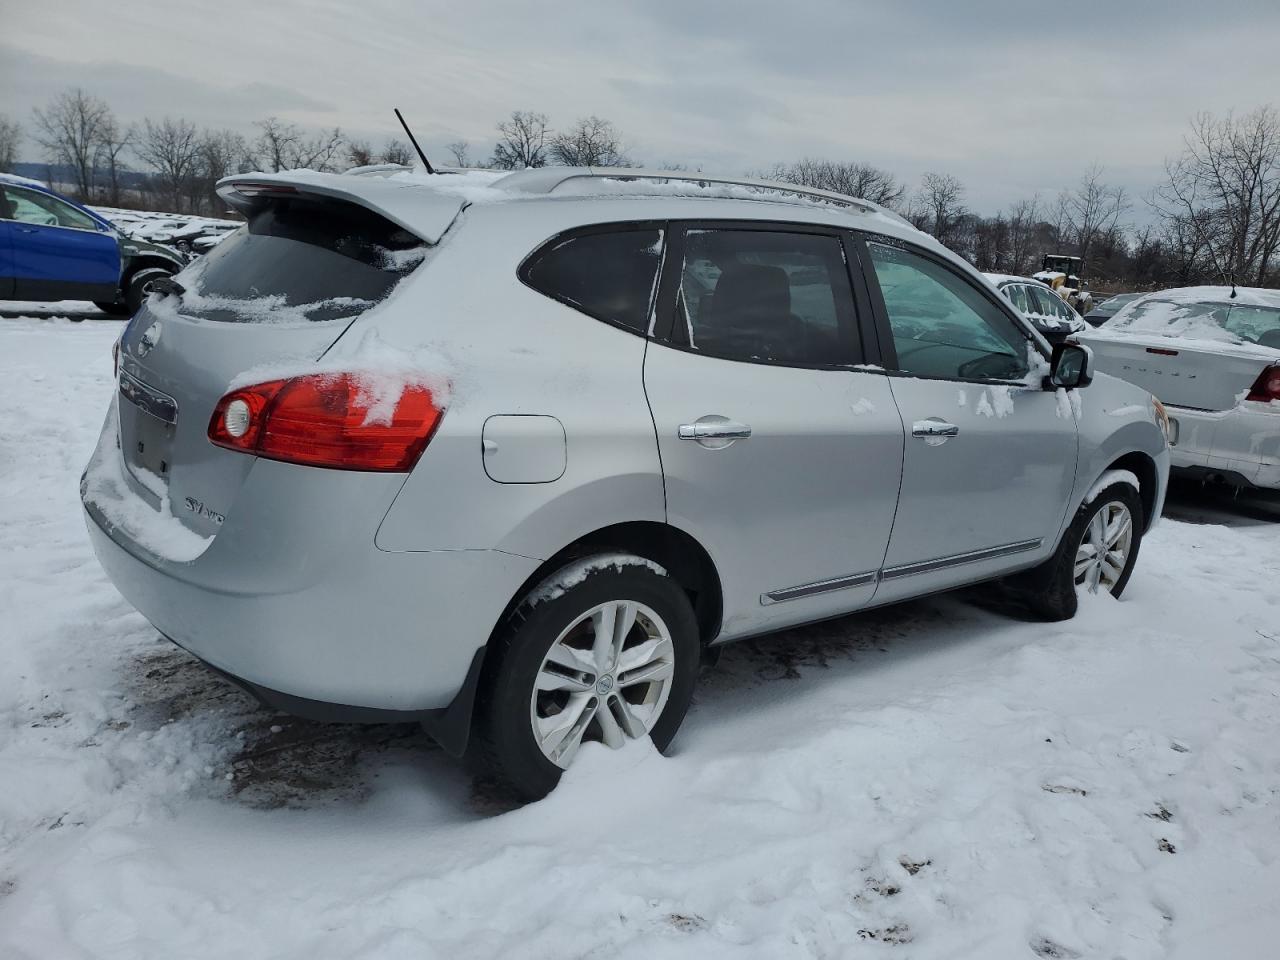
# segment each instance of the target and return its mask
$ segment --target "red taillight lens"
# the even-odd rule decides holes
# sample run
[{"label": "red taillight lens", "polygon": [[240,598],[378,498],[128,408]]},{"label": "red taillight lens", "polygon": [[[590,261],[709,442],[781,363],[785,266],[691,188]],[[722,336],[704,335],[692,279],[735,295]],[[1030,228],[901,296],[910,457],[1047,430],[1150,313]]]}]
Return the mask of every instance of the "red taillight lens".
[{"label": "red taillight lens", "polygon": [[209,425],[208,436],[214,444],[270,459],[338,469],[401,472],[412,469],[437,428],[444,411],[427,388],[410,384],[403,388],[393,406],[372,397],[354,374],[313,374],[285,380],[275,380],[232,391],[218,402]]},{"label": "red taillight lens", "polygon": [[1276,364],[1265,369],[1254,384],[1246,398],[1247,400],[1261,402],[1280,401],[1280,364]]}]

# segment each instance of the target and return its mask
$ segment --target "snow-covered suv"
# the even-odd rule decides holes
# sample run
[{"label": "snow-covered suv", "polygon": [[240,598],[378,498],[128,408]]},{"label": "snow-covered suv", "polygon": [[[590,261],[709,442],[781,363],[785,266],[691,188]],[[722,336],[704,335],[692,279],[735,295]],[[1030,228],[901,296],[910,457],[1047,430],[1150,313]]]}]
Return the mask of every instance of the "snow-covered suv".
[{"label": "snow-covered suv", "polygon": [[1046,617],[1070,617],[1079,587],[1123,591],[1144,532],[1160,512],[1169,462],[1161,408],[1145,390],[1092,372],[1087,348],[1047,344],[980,273],[896,216],[869,203],[792,186],[662,173],[555,168],[505,175],[242,175],[222,182],[220,192],[249,222],[145,305],[119,341],[119,389],[82,485],[89,531],[109,577],[162,633],[276,706],[311,717],[421,721],[450,752],[472,751],[528,797],[548,792],[584,741],[670,743],[685,714],[705,649],[733,640],[994,578]]}]

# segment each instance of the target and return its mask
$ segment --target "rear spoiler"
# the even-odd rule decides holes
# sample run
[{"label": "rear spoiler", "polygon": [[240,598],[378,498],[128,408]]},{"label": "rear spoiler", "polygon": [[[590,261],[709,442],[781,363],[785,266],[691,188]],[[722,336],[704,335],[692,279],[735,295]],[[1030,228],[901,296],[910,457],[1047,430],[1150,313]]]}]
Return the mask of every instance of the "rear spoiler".
[{"label": "rear spoiler", "polygon": [[306,195],[328,197],[360,205],[409,231],[430,245],[437,244],[466,205],[464,198],[439,191],[418,182],[377,177],[353,177],[296,170],[292,173],[235,175],[219,181],[216,188],[219,196],[237,211],[247,214],[264,198]]}]

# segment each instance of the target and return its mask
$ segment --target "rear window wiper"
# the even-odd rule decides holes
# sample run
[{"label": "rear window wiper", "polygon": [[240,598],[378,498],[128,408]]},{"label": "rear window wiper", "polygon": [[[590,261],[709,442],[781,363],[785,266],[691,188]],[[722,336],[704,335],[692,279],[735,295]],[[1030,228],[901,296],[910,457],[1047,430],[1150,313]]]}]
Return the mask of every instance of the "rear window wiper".
[{"label": "rear window wiper", "polygon": [[186,288],[171,277],[166,276],[153,281],[149,288],[148,292],[166,296],[172,295],[180,298],[186,292]]}]

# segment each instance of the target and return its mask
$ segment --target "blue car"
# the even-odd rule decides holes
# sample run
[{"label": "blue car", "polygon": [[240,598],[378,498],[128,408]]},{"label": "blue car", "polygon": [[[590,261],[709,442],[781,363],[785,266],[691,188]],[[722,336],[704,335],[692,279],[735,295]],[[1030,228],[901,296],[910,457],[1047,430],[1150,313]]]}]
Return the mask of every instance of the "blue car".
[{"label": "blue car", "polygon": [[132,315],[140,307],[152,284],[181,270],[187,261],[182,253],[159,245],[125,237],[106,219],[35,181],[0,173],[0,300],[50,301],[87,299],[109,314]]}]

